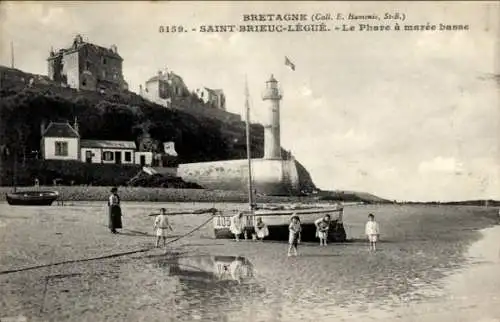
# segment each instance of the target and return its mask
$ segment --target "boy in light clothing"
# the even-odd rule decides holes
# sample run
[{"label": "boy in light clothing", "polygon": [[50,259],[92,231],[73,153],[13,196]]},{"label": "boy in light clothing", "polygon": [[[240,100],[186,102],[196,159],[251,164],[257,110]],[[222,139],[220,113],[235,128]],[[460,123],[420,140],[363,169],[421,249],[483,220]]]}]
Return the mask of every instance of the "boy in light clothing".
[{"label": "boy in light clothing", "polygon": [[379,227],[378,223],[374,220],[374,215],[370,213],[368,216],[369,219],[365,226],[365,234],[367,235],[369,242],[369,247],[370,251],[375,251],[376,249],[376,243],[378,239],[379,235]]},{"label": "boy in light clothing", "polygon": [[299,215],[298,217],[295,213],[291,218],[291,222],[289,226],[289,242],[288,257],[292,256],[292,250],[294,254],[297,257],[298,253],[297,249],[301,239],[301,225]]},{"label": "boy in light clothing", "polygon": [[169,222],[168,217],[166,213],[166,209],[165,208],[161,208],[160,213],[155,219],[154,228],[156,231],[157,240],[156,241],[156,247],[160,247],[159,246],[160,239],[163,239],[163,246],[166,246],[167,229],[173,230]]}]

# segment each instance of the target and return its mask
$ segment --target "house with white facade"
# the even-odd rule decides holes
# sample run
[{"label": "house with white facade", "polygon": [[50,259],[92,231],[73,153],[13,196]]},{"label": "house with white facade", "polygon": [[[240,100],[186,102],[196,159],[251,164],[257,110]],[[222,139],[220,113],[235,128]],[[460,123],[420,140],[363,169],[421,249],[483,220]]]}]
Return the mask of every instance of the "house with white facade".
[{"label": "house with white facade", "polygon": [[118,164],[135,164],[135,156],[134,154],[136,149],[135,142],[131,141],[122,141],[100,140],[80,140],[81,156],[81,161],[88,163]]},{"label": "house with white facade", "polygon": [[188,95],[189,91],[182,78],[173,72],[167,70],[163,71],[159,70],[157,74],[146,81],[144,90],[140,84],[140,88],[139,95],[157,104],[171,108],[172,99]]},{"label": "house with white facade", "polygon": [[136,164],[144,166],[150,166],[153,162],[153,151],[142,151],[137,148],[135,142],[131,141],[105,140],[82,140],[80,137],[77,122],[72,126],[69,122],[61,123],[55,122],[51,122],[46,128],[42,123],[41,128],[42,137],[41,148],[43,158],[47,160],[72,160],[95,164],[112,164],[131,165]]},{"label": "house with white facade", "polygon": [[209,105],[215,108],[223,110],[226,110],[226,102],[224,93],[222,89],[212,89],[205,87],[201,87],[203,88],[198,88],[195,92],[199,99],[203,101],[204,103]]},{"label": "house with white facade", "polygon": [[80,148],[80,138],[77,125],[73,127],[67,122],[51,122],[46,128],[44,124],[41,125],[42,142],[41,143],[41,153],[44,159],[61,160],[79,160]]}]

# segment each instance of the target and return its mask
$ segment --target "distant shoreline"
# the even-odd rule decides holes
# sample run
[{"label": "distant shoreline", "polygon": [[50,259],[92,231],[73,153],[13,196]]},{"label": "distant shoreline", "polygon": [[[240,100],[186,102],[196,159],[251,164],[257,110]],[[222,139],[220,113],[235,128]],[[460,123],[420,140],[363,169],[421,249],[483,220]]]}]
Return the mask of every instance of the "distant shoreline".
[{"label": "distant shoreline", "polygon": [[[248,193],[241,191],[199,189],[160,188],[148,187],[133,187],[123,186],[118,188],[122,201],[149,202],[219,202],[248,203]],[[78,186],[42,186],[38,187],[30,186],[17,187],[18,191],[39,189],[40,190],[47,190],[58,191],[60,195],[59,200],[68,201],[102,201],[108,199],[112,186]],[[304,203],[323,203],[327,204],[336,202],[337,200],[324,195],[298,196],[273,196],[257,195],[254,200],[259,203],[283,203],[287,202]],[[396,205],[457,206],[484,207],[484,200],[465,200],[463,201],[437,202],[412,202],[412,201],[396,203]],[[13,191],[13,186],[0,186],[0,202],[6,201],[6,194]],[[500,206],[500,201],[494,200],[489,200],[488,207],[495,208]],[[360,202],[379,204],[392,202],[376,202],[360,198]],[[352,202],[354,200],[345,199],[337,201]]]}]

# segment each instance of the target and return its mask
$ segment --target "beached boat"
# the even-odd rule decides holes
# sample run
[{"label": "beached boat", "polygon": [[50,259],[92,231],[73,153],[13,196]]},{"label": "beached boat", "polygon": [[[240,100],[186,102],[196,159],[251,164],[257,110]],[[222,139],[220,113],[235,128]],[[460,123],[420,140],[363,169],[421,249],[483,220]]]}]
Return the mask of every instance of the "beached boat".
[{"label": "beached boat", "polygon": [[[254,227],[259,216],[267,226],[269,233],[268,240],[288,240],[288,228],[291,216],[295,214],[300,217],[302,229],[301,237],[303,241],[317,241],[315,221],[328,213],[332,219],[330,226],[328,240],[332,242],[342,242],[346,240],[346,235],[342,220],[342,208],[329,206],[331,207],[314,207],[298,209],[294,209],[268,210],[264,209],[260,210],[244,211],[243,215],[245,226],[244,238],[251,239],[255,231]],[[214,216],[214,230],[215,238],[234,238],[234,235],[230,232],[231,218],[234,214],[221,213]]]},{"label": "beached boat", "polygon": [[34,206],[49,206],[57,199],[59,195],[57,191],[30,190],[31,191],[22,191],[7,193],[6,195],[6,199],[9,205]]},{"label": "beached boat", "polygon": [[[249,210],[243,213],[245,225],[244,234],[244,239],[250,239],[255,232],[255,226],[257,218],[261,217],[263,221],[267,226],[270,235],[265,239],[274,240],[288,240],[290,219],[293,214],[298,215],[301,221],[302,229],[301,237],[303,241],[316,241],[316,227],[314,223],[317,219],[329,214],[332,220],[330,224],[328,241],[342,242],[346,240],[346,234],[342,223],[343,207],[339,202],[335,206],[329,205],[280,205],[276,206],[268,205],[255,205],[253,194],[254,189],[252,179],[252,166],[250,148],[250,119],[249,96],[248,85],[246,84],[245,92],[246,126],[246,140],[248,167],[248,192]],[[218,212],[213,219],[213,226],[215,238],[219,239],[228,238],[235,238],[230,230],[231,218],[236,212],[230,214]]]}]

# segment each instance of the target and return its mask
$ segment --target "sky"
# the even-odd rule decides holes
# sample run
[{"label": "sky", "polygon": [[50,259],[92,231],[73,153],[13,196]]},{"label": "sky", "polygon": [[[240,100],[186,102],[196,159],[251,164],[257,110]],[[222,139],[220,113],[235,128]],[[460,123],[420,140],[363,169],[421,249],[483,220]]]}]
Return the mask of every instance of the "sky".
[{"label": "sky", "polygon": [[[267,107],[261,96],[266,81],[273,73],[284,93],[280,107],[282,147],[291,151],[308,170],[318,188],[364,191],[389,199],[402,200],[440,201],[483,198],[500,198],[500,105],[499,84],[490,76],[500,73],[500,4],[496,2],[290,2],[103,2],[99,3],[67,2],[2,2],[0,6],[0,64],[10,66],[10,41],[14,43],[15,67],[31,73],[47,74],[47,57],[51,48],[57,49],[70,46],[75,35],[80,33],[87,41],[106,47],[115,44],[124,60],[123,71],[131,90],[135,91],[160,69],[168,69],[180,75],[191,90],[202,86],[224,89],[229,111],[244,114],[244,81],[247,76],[251,97],[251,119],[255,122],[265,122]],[[338,14],[377,14],[382,16],[386,13],[405,13],[405,24],[469,24],[469,31],[358,32],[292,33],[187,33],[158,33],[159,25],[182,25],[190,29],[204,25],[244,24],[242,14],[271,13]],[[294,72],[283,63],[287,55],[297,68]],[[382,20],[372,24],[387,23]]]}]

